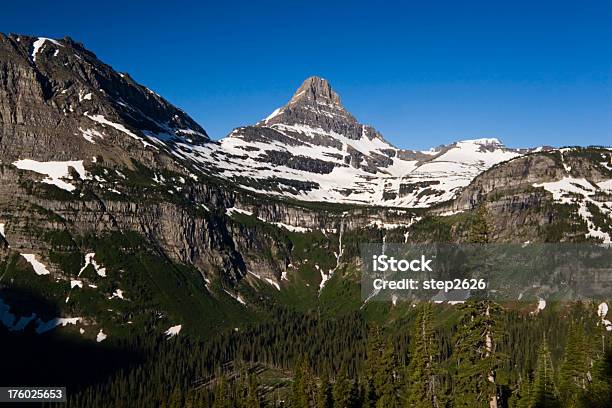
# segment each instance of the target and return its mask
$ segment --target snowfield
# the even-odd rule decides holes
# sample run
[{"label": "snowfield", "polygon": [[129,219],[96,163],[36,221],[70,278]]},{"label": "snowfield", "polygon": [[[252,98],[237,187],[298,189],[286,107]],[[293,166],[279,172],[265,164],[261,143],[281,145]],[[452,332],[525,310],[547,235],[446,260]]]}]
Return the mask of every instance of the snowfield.
[{"label": "snowfield", "polygon": [[41,162],[28,159],[24,159],[13,162],[12,164],[19,169],[24,170],[31,171],[48,176],[41,182],[54,185],[71,193],[77,187],[63,180],[70,178],[69,168],[72,168],[79,174],[80,178],[84,180],[88,178],[88,173],[84,170],[83,160],[75,161],[57,161]]},{"label": "snowfield", "polygon": [[[400,151],[379,138],[370,139],[365,136],[357,140],[350,139],[337,133],[302,125],[292,125],[274,124],[269,127],[291,140],[295,133],[313,139],[312,143],[302,141],[290,144],[284,144],[278,141],[262,142],[246,140],[240,127],[218,143],[196,146],[180,142],[173,145],[172,154],[178,158],[196,163],[205,171],[212,172],[243,185],[248,190],[276,195],[291,196],[300,200],[403,207],[424,208],[453,198],[479,174],[496,164],[518,157],[521,153],[504,147],[497,139],[478,139],[459,142],[439,151],[428,151],[426,156],[416,159],[402,159],[398,157]],[[299,158],[316,159],[330,164],[333,168],[328,174],[303,170],[285,165],[266,163],[267,157],[274,152]],[[375,173],[346,163],[349,148],[365,157],[363,164],[368,164],[368,157],[385,157],[391,162],[388,166],[382,167]],[[310,184],[312,188],[299,190],[277,183],[277,178]],[[342,148],[318,145],[313,141],[321,137],[341,144]],[[277,188],[254,187],[258,184],[271,184]],[[387,155],[390,150],[397,155],[391,158]]]}]

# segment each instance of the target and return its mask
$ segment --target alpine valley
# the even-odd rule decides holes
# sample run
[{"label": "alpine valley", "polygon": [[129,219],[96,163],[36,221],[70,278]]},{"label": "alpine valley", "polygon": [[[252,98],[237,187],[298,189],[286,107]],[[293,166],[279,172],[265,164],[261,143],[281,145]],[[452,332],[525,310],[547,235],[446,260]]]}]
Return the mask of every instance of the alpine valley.
[{"label": "alpine valley", "polygon": [[[100,61],[81,44],[69,38],[55,39],[0,34],[0,337],[5,355],[0,366],[0,385],[67,385],[69,406],[80,407],[315,407],[464,407],[611,407],[612,379],[607,301],[545,302],[536,294],[510,306],[482,303],[424,305],[407,302],[363,302],[360,290],[360,243],[435,243],[612,243],[612,150],[606,146],[510,149],[494,138],[461,141],[423,151],[395,148],[375,128],[357,122],[325,79],[310,76],[287,103],[256,124],[238,127],[222,140],[211,140],[202,126],[161,96]],[[559,405],[536,405],[540,397]]]}]

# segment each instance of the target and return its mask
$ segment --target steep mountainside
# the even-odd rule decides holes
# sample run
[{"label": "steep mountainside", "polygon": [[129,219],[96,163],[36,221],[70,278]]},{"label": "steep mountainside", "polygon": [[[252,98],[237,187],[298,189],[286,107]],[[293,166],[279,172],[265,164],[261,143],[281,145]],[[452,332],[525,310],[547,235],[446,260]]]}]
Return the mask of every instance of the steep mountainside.
[{"label": "steep mountainside", "polygon": [[451,212],[466,211],[483,202],[490,209],[494,240],[524,242],[544,241],[555,242],[589,240],[595,242],[612,243],[612,153],[610,149],[593,147],[566,149],[528,155],[494,167],[476,178],[449,207]]},{"label": "steep mountainside", "polygon": [[487,206],[492,241],[610,241],[612,159],[608,149],[598,148],[532,152],[507,149],[495,139],[465,141],[425,152],[400,150],[388,144],[375,129],[358,123],[324,79],[308,78],[288,104],[255,125],[239,128],[220,142],[210,141],[203,129],[184,113],[151,91],[109,67],[75,41],[0,35],[0,322],[8,331],[44,333],[60,325],[74,335],[101,342],[142,330],[173,334],[182,329],[201,335],[265,316],[264,304],[281,303],[296,309],[336,312],[362,308],[358,290],[359,244],[369,242],[462,241],[479,207]]},{"label": "steep mountainside", "polygon": [[10,35],[0,35],[0,81],[3,85],[0,89],[0,121],[2,125],[0,136],[0,158],[5,164],[25,157],[42,161],[84,160],[88,162],[98,154],[112,162],[126,163],[128,157],[154,162],[156,146],[149,149],[141,148],[156,143],[160,139],[174,138],[201,144],[209,139],[202,128],[184,113],[153,92],[134,82],[127,74],[120,74],[97,59],[95,55],[69,38],[57,40]]}]

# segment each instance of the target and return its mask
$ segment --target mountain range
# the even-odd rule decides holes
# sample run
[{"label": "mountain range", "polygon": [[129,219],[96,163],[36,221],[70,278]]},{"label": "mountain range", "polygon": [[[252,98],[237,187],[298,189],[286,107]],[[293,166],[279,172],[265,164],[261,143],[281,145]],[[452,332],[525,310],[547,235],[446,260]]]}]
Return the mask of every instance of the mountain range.
[{"label": "mountain range", "polygon": [[196,334],[240,325],[263,313],[261,304],[271,301],[305,310],[320,308],[331,310],[363,307],[357,295],[359,242],[465,242],[469,226],[480,208],[486,208],[491,242],[612,242],[612,151],[605,147],[532,148],[510,149],[494,138],[461,141],[423,151],[394,148],[375,128],[360,123],[344,107],[329,83],[320,77],[307,78],[287,103],[256,124],[239,127],[218,142],[210,139],[202,126],[161,96],[100,61],[92,52],[70,38],[53,39],[1,34],[0,43],[0,320],[8,331],[32,330],[42,333],[64,325],[67,332],[100,342],[129,335],[132,326],[176,336],[183,329]]}]

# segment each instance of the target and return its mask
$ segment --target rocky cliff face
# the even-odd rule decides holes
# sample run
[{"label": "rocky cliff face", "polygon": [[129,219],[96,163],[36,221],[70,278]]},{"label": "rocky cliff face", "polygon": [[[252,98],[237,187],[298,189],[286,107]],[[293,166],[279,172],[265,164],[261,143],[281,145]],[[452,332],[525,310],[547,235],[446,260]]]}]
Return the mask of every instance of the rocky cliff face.
[{"label": "rocky cliff face", "polygon": [[483,205],[488,209],[493,241],[501,242],[540,242],[587,241],[612,243],[612,153],[610,149],[593,147],[568,149],[530,154],[496,166],[476,177],[451,204],[443,206],[434,211],[439,214],[450,214],[473,211]]}]

